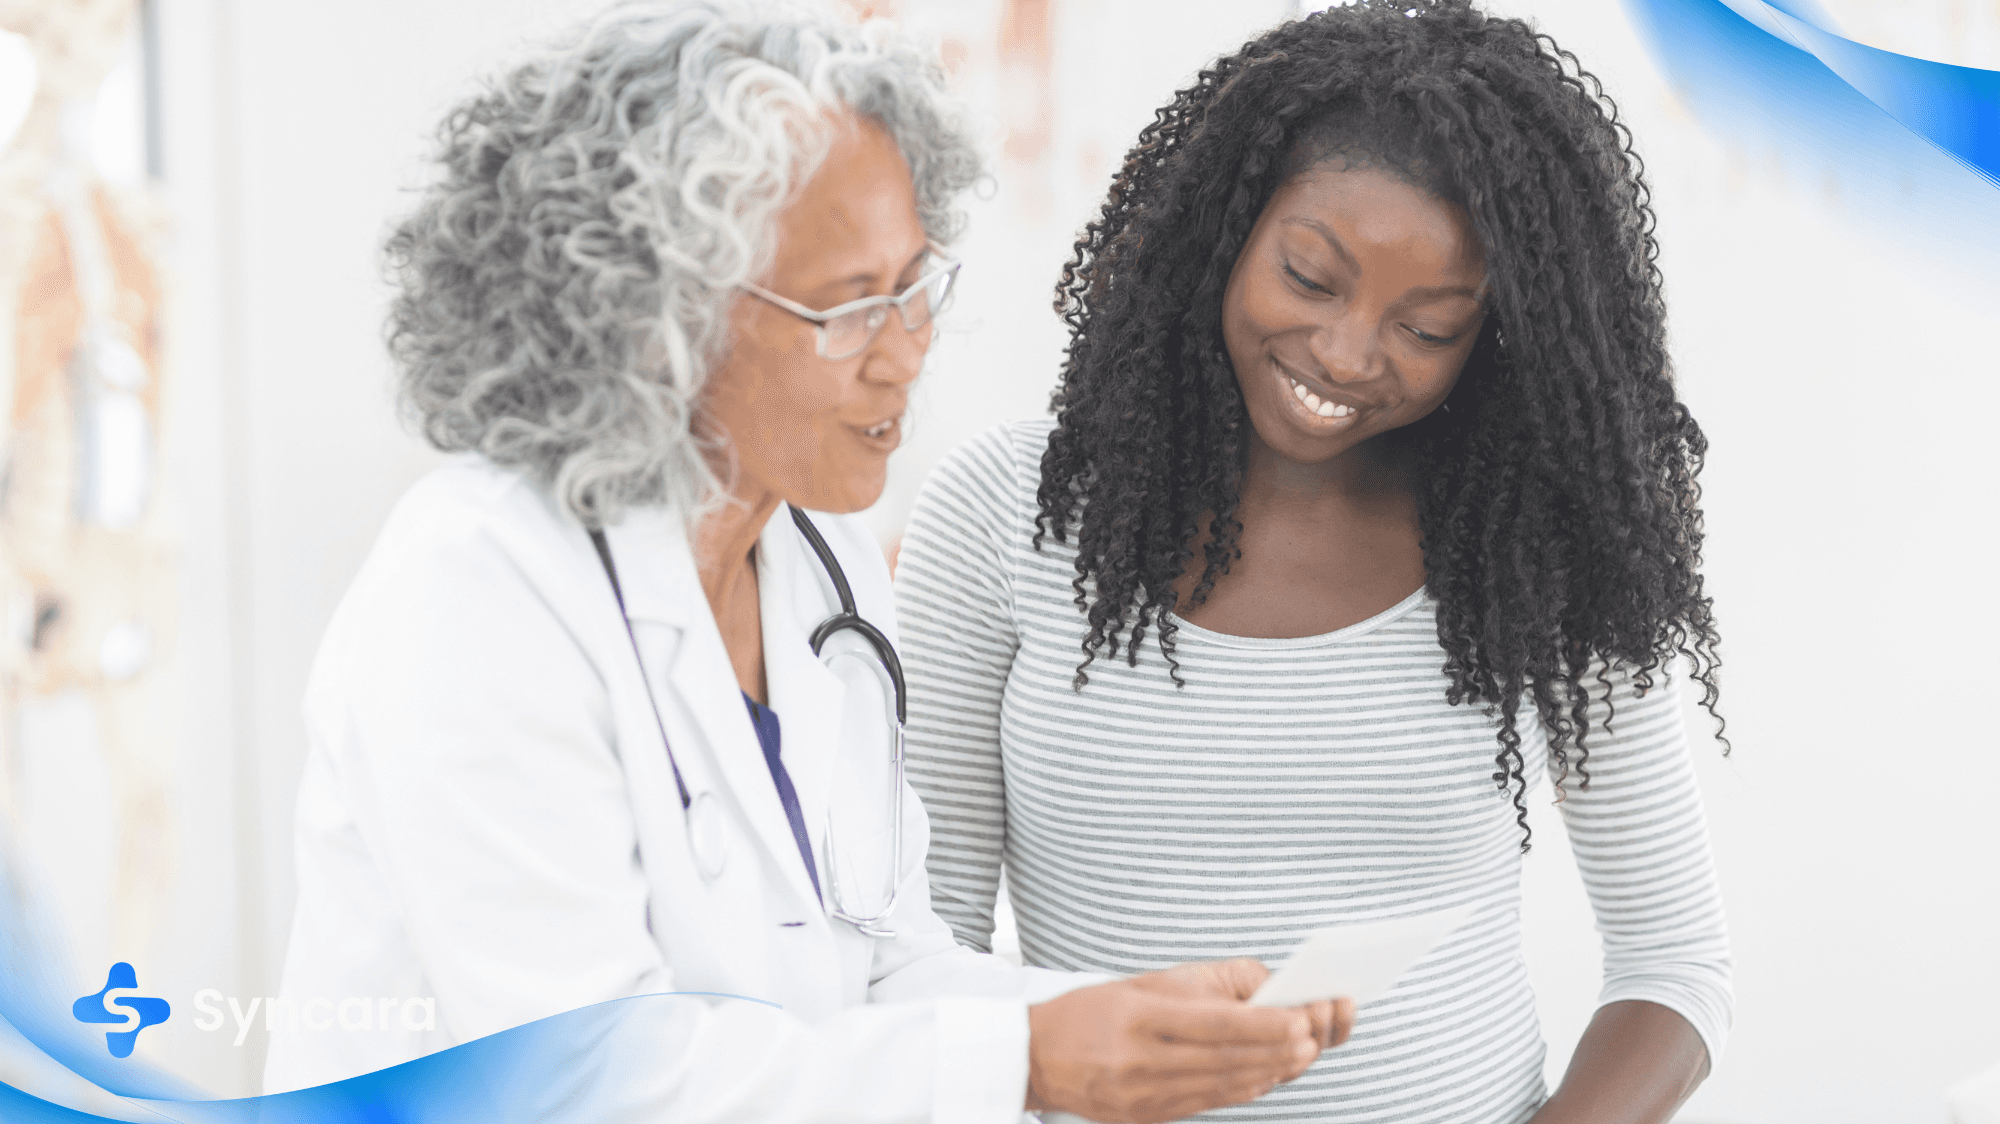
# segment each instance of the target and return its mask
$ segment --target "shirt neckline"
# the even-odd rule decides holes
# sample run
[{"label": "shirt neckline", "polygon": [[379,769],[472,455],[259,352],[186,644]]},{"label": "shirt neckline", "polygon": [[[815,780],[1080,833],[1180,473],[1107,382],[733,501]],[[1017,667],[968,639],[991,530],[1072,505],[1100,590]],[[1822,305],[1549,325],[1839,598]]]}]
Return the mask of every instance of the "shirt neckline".
[{"label": "shirt neckline", "polygon": [[1292,638],[1268,638],[1240,636],[1208,630],[1171,614],[1174,623],[1182,635],[1190,635],[1222,647],[1261,650],[1300,649],[1332,644],[1352,640],[1389,624],[1412,611],[1427,599],[1427,588],[1421,587],[1400,602],[1368,618],[1332,632]]}]

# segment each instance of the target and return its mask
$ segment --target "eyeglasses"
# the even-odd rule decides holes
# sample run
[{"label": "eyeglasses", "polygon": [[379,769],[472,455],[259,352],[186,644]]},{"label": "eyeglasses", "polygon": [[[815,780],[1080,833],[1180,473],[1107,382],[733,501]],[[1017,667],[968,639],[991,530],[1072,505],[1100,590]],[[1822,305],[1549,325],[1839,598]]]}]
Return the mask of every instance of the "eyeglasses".
[{"label": "eyeglasses", "polygon": [[930,252],[944,264],[921,278],[897,296],[875,296],[852,301],[824,311],[816,311],[750,283],[740,283],[740,288],[814,324],[819,357],[832,361],[846,360],[866,349],[887,321],[891,307],[897,310],[906,331],[914,332],[928,324],[944,303],[962,263],[945,259],[941,249],[932,243]]}]

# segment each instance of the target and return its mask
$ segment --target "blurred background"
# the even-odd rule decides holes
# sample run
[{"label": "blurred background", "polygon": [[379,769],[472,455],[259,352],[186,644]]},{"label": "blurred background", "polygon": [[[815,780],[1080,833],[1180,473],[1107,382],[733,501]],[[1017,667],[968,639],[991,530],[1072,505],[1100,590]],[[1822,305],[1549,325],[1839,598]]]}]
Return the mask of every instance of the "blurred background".
[{"label": "blurred background", "polygon": [[[292,913],[292,800],[305,752],[298,700],[320,632],[391,505],[438,458],[397,424],[381,330],[386,295],[376,256],[389,219],[412,204],[433,127],[449,104],[527,43],[599,7],[597,0],[356,0],[331,6],[223,0],[0,0],[0,621],[0,819],[37,911],[85,995],[115,960],[189,1016],[201,988],[248,1000],[275,992]],[[1980,716],[1996,673],[1994,561],[2000,405],[2000,189],[1969,179],[1941,195],[1911,188],[1908,172],[1857,165],[1784,142],[1783,127],[1703,90],[1651,48],[1644,6],[1595,0],[1486,0],[1488,10],[1529,18],[1604,80],[1648,161],[1682,394],[1709,433],[1707,572],[1724,634],[1723,707],[1736,753],[1724,760],[1703,716],[1690,717],[1737,954],[1737,1018],[1727,1054],[1681,1118],[1728,1124],[1943,1122],[1947,1089],[2000,1062],[2000,738]],[[900,21],[934,39],[990,145],[992,177],[971,200],[962,282],[871,525],[891,544],[926,473],[947,448],[997,421],[1043,414],[1065,337],[1049,306],[1056,273],[1140,126],[1208,60],[1301,8],[1294,0],[846,0],[856,14]],[[1555,1081],[1596,1002],[1598,940],[1557,820],[1541,799],[1523,918]],[[1822,0],[1823,14],[1856,42],[1937,62],[2000,70],[2000,0]],[[256,1092],[264,1035],[203,1032],[178,1017],[141,1038],[138,1054],[224,1097]],[[83,1097],[20,1040],[0,1033],[0,1079],[57,1100]]]}]

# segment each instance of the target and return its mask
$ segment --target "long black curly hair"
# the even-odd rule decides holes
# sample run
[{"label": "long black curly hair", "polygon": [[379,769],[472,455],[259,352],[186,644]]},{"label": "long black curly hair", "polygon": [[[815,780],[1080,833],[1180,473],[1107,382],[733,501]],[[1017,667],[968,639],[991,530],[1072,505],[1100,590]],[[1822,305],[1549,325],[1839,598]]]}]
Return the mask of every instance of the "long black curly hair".
[{"label": "long black curly hair", "polygon": [[1100,653],[1132,662],[1151,628],[1177,684],[1175,590],[1205,529],[1204,564],[1190,601],[1199,605],[1240,552],[1237,507],[1251,424],[1222,340],[1221,299],[1237,256],[1274,189],[1303,166],[1335,154],[1386,168],[1466,210],[1489,264],[1486,321],[1444,409],[1389,435],[1413,458],[1427,587],[1436,603],[1448,703],[1478,703],[1499,717],[1495,783],[1511,796],[1528,847],[1519,707],[1531,699],[1563,781],[1572,767],[1588,785],[1589,677],[1609,701],[1611,667],[1629,667],[1641,692],[1675,651],[1687,655],[1716,721],[1718,636],[1699,570],[1702,530],[1697,481],[1707,441],[1671,383],[1652,210],[1640,160],[1601,85],[1570,54],[1520,20],[1487,17],[1465,0],[1362,0],[1280,25],[1205,70],[1145,127],[1059,279],[1056,306],[1071,332],[1042,469],[1035,543],[1076,540],[1076,600],[1089,625],[1075,687]]}]

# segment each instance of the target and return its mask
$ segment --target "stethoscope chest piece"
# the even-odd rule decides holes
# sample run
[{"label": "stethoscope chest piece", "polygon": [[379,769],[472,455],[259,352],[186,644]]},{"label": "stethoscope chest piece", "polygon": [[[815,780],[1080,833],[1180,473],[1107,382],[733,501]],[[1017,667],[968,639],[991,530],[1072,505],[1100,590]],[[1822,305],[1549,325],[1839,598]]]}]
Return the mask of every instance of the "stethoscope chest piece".
[{"label": "stethoscope chest piece", "polygon": [[728,853],[724,820],[719,802],[711,792],[704,791],[696,795],[688,812],[688,827],[690,847],[696,867],[704,879],[711,881],[720,877],[727,865]]}]

